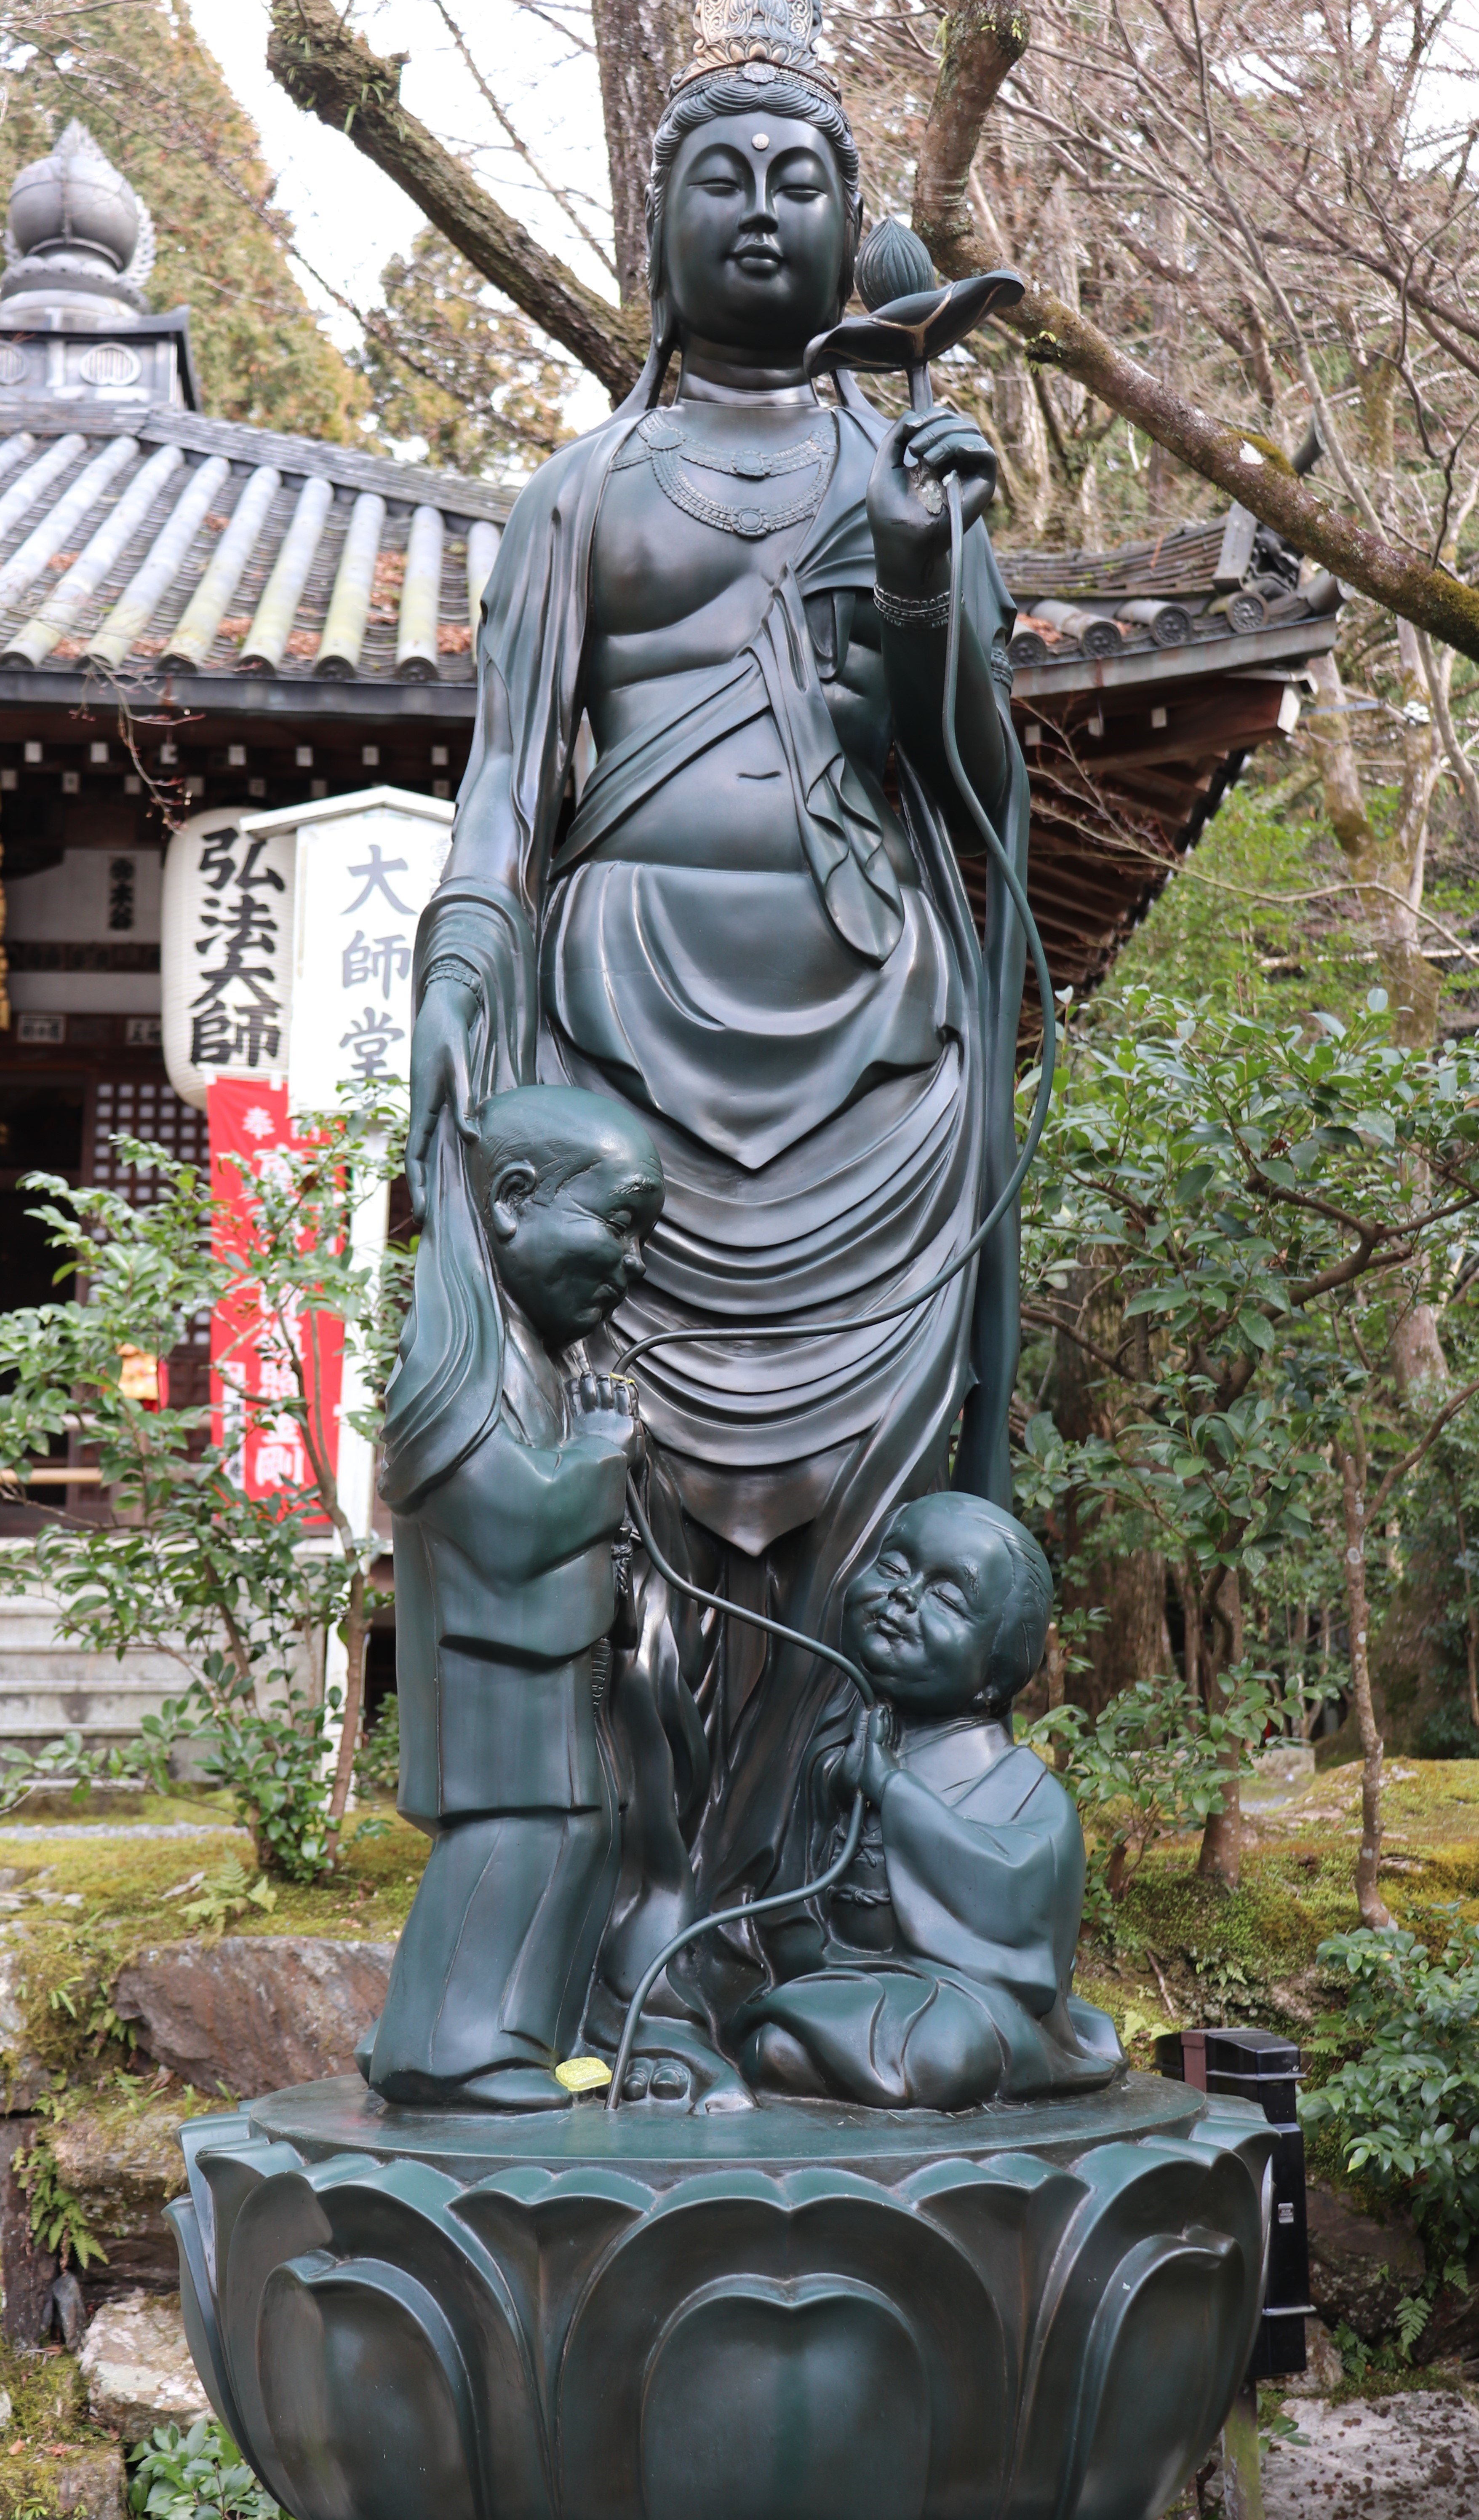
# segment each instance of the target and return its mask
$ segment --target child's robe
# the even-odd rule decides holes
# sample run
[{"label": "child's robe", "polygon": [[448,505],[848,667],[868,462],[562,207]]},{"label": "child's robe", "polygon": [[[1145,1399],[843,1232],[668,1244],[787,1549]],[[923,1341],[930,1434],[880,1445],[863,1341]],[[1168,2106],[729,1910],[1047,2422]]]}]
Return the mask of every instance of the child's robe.
[{"label": "child's robe", "polygon": [[777,1985],[745,2005],[739,2028],[746,2035],[772,2023],[798,2045],[821,2085],[832,2094],[878,2106],[958,2110],[997,2097],[1015,2099],[1102,2087],[1123,2067],[1122,2053],[1109,2016],[1071,1996],[1072,1968],[1084,1888],[1085,1857],[1078,1816],[1062,1785],[1030,1749],[1012,1747],[1005,1726],[973,1720],[919,1727],[907,1733],[878,1809],[870,1811],[858,1859],[830,1896],[824,1966]]}]

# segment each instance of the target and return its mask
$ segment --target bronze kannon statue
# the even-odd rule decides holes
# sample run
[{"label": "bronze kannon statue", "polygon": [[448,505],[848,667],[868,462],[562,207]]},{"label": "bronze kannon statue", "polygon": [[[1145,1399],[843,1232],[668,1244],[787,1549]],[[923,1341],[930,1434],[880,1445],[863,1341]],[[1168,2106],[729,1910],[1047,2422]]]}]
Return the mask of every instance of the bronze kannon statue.
[{"label": "bronze kannon statue", "polygon": [[[1014,1149],[1011,1077],[1023,966],[1026,785],[1006,703],[1007,599],[983,525],[995,467],[976,428],[928,400],[927,366],[1008,274],[940,290],[906,233],[873,232],[860,259],[867,317],[844,317],[861,229],[857,157],[803,0],[699,0],[699,44],[656,133],[650,202],[653,353],[629,404],[543,468],[516,502],[482,607],[478,729],[445,878],[419,938],[410,1172],[422,1221],[413,1302],[387,1402],[383,1489],[395,1520],[403,1810],[434,1843],[360,2068],[186,2127],[188,2194],[172,2203],[188,2338],[220,2421],[296,2520],[1154,2520],[1190,2476],[1250,2363],[1270,2228],[1271,2126],[1249,2103],[1127,2071],[1110,2020],[1072,1994],[1084,1840],[1062,1782],[1012,1732],[1012,1701],[1043,1654],[1052,1582],[1040,1548],[1010,1513],[1006,1423],[1017,1328],[1013,1196],[1047,1102]],[[910,415],[889,424],[855,382],[891,364],[910,375]],[[956,865],[979,841],[989,873],[979,935]],[[575,794],[571,768],[587,719],[597,766]]]},{"label": "bronze kannon statue", "polygon": [[[1024,961],[1022,926],[994,865],[978,934],[956,861],[982,844],[943,737],[952,518],[963,531],[954,739],[961,772],[1019,873],[1026,867],[1027,781],[1008,716],[1010,606],[984,527],[997,463],[975,424],[934,404],[888,423],[843,368],[824,400],[806,361],[851,295],[862,222],[858,153],[804,2],[702,0],[698,44],[655,133],[649,203],[652,345],[639,387],[608,422],[548,461],[517,499],[482,607],[478,723],[446,875],[419,936],[409,1178],[424,1231],[414,1305],[388,1402],[383,1493],[396,1510],[405,1810],[438,1838],[369,2073],[383,2094],[512,2109],[567,2097],[551,2073],[573,2038],[608,2053],[652,1956],[700,1912],[800,1886],[815,1868],[819,1773],[853,1770],[854,1696],[832,1664],[741,1621],[745,1609],[835,1643],[852,1585],[904,1507],[953,1484],[958,1499],[1009,1503],[1007,1416],[1017,1339],[1014,1216],[932,1294],[1012,1171],[1012,1068]],[[543,1381],[610,1373],[633,1344],[681,1331],[639,1361],[645,1508],[663,1565],[737,1614],[694,1601],[637,1546],[619,1622],[529,1642],[520,1651],[599,1663],[601,1746],[578,1806],[541,1786],[532,1661],[526,1725],[487,1722],[477,1773],[444,1774],[449,1707],[516,1700],[516,1619],[450,1605],[434,1566],[461,1517],[466,1581],[494,1601],[512,1564],[610,1550],[622,1523],[620,1480],[601,1508],[529,1542],[517,1401],[489,1433],[524,1295],[507,1278],[521,1244],[487,1153],[502,1099],[542,1091],[557,1173],[601,1117],[662,1191],[611,1224],[645,1250],[581,1326],[548,1305]],[[829,1966],[837,1911],[816,1902],[691,1947],[653,1988],[632,2089],[735,2106],[740,2045],[758,2080],[829,2088],[826,2048],[767,1995]],[[1063,1872],[1051,1974],[1029,1998],[1048,2040],[995,2038],[982,2003],[964,2097],[1106,2080],[1118,2053],[1065,2009],[1079,1891]],[[558,1912],[581,1989],[498,2031],[519,1913],[546,1958]],[[472,1981],[466,1937],[490,1901],[505,1915],[475,2034],[448,2035]],[[403,2041],[413,1951],[425,1990],[448,1955],[440,2029]],[[984,1618],[1001,1557],[959,1533]],[[528,1443],[593,1442],[551,1398]],[[972,2001],[935,1976],[928,2001],[962,2026]],[[922,248],[894,229],[906,277],[932,279]],[[596,760],[577,796],[571,774],[583,719]],[[968,1750],[1010,1749],[1001,1710]],[[525,1202],[546,1199],[546,1172],[529,1147]],[[875,1743],[860,1773],[873,1804],[886,1752]]]}]

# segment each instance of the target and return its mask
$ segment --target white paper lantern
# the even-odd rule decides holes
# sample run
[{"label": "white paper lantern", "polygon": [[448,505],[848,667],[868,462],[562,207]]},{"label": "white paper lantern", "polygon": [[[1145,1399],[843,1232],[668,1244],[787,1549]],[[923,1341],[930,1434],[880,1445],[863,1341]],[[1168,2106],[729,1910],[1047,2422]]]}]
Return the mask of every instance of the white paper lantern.
[{"label": "white paper lantern", "polygon": [[193,817],[171,838],[164,863],[160,941],[162,1043],[166,1071],[177,1095],[203,1110],[210,1076],[280,1077],[286,1072],[291,1023],[296,837],[292,827],[265,832],[253,827],[271,819],[227,807]]}]

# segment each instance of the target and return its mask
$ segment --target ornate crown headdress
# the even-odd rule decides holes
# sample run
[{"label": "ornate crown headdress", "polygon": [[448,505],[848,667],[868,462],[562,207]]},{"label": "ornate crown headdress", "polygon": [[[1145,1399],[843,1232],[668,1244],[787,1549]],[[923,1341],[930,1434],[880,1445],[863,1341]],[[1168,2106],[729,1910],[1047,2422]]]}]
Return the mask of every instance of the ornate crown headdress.
[{"label": "ornate crown headdress", "polygon": [[695,34],[693,60],[672,78],[674,94],[698,77],[718,71],[739,72],[761,88],[783,73],[805,78],[834,98],[840,93],[837,77],[819,60],[816,47],[821,25],[821,0],[696,0],[694,16]]}]

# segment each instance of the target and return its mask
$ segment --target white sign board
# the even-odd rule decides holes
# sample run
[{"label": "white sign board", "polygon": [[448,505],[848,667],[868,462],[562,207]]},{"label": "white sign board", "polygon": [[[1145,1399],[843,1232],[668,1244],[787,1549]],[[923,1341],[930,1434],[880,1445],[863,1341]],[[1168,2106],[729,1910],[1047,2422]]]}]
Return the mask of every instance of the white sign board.
[{"label": "white sign board", "polygon": [[341,1081],[409,1078],[412,955],[418,919],[436,885],[450,846],[453,803],[388,788],[261,814],[226,808],[195,817],[173,835],[165,862],[161,921],[162,1043],[167,1072],[177,1094],[202,1110],[211,1076],[287,1078],[293,1110],[334,1105]]},{"label": "white sign board", "polygon": [[412,964],[417,924],[438,881],[451,845],[452,803],[385,788],[309,808],[298,820],[293,969],[293,1014],[288,1062],[290,1103],[294,1112],[333,1105],[341,1084],[408,1079],[412,1021]]}]

